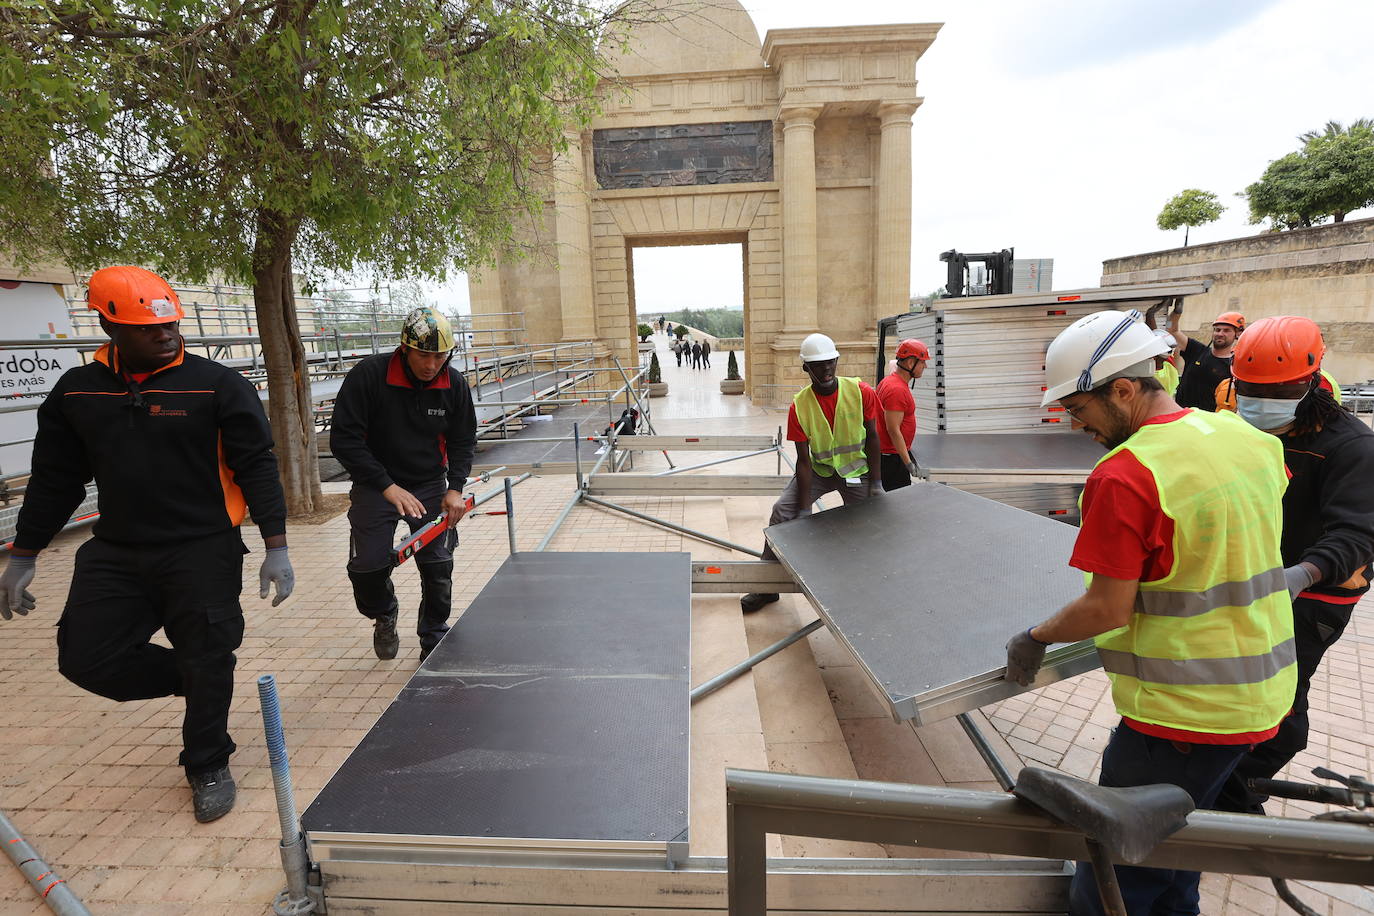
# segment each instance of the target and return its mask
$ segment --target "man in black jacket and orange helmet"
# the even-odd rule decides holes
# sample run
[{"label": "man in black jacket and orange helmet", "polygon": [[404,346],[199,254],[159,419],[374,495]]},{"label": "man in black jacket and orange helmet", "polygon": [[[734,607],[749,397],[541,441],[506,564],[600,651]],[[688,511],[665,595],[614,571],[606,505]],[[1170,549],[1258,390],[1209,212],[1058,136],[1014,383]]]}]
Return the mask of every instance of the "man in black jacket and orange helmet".
[{"label": "man in black jacket and orange helmet", "polygon": [[[240,599],[244,545],[238,528],[248,508],[268,548],[260,570],[260,598],[276,584],[275,606],[291,594],[295,578],[287,556],[284,501],[270,430],[256,389],[236,371],[186,352],[177,326],[184,313],[177,295],[161,277],[139,267],[113,266],[95,272],[89,281],[88,302],[112,341],[98,349],[92,362],[65,372],[39,409],[31,476],[20,512],[11,560],[0,579],[0,615],[25,614],[36,604],[27,587],[33,579],[37,555],[66,524],[93,478],[98,486],[100,515],[90,539],[78,549],[68,598],[58,626],[59,671],[76,685],[117,702],[180,695],[186,698],[181,762],[191,786],[196,820],[207,823],[229,812],[237,791],[227,763],[235,747],[227,728],[237,650],[245,631]],[[149,642],[161,628],[172,648]]]},{"label": "man in black jacket and orange helmet", "polygon": [[1252,425],[1281,439],[1290,480],[1283,498],[1282,557],[1293,608],[1298,681],[1292,713],[1281,722],[1278,733],[1243,756],[1221,792],[1216,808],[1243,813],[1263,813],[1264,796],[1248,790],[1247,779],[1271,778],[1308,744],[1308,685],[1326,650],[1340,638],[1360,597],[1369,590],[1374,543],[1374,432],[1340,405],[1321,384],[1321,364],[1325,349],[1319,326],[1302,316],[1264,318],[1249,327],[1236,345],[1233,364],[1238,414]]},{"label": "man in black jacket and orange helmet", "polygon": [[359,612],[374,622],[373,652],[381,659],[394,659],[399,649],[397,602],[391,580],[393,542],[398,521],[405,520],[413,532],[442,513],[449,519],[449,530],[414,555],[422,591],[417,628],[422,662],[448,630],[456,525],[466,512],[463,491],[472,464],[476,441],[476,420],[471,394],[461,372],[449,366],[455,339],[446,316],[423,306],[410,312],[402,326],[399,346],[392,352],[368,357],[349,370],[336,399],[331,429],[331,451],[353,480],[349,516],[351,539],[347,568]]}]

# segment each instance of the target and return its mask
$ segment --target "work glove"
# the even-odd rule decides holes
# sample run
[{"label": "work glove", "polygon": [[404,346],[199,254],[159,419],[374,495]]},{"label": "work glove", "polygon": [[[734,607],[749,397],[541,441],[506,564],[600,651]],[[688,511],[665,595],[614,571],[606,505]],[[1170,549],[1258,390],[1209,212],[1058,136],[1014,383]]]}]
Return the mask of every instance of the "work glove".
[{"label": "work glove", "polygon": [[35,577],[37,555],[29,556],[11,555],[9,562],[0,578],[0,616],[5,620],[11,620],[14,613],[25,616],[36,606],[36,598],[26,589]]},{"label": "work glove", "polygon": [[929,473],[918,464],[914,458],[905,467],[913,480],[929,480]]},{"label": "work glove", "polygon": [[[1295,566],[1284,568],[1284,576],[1286,585],[1291,598],[1295,598],[1314,583],[1314,577],[1309,568],[1300,563]],[[3,587],[3,580],[0,578],[0,587]]]},{"label": "work glove", "polygon": [[1030,686],[1041,667],[1048,644],[1042,643],[1031,636],[1030,628],[1015,635],[1007,644],[1007,670],[1005,676],[1006,680],[1015,682],[1024,687]]},{"label": "work glove", "polygon": [[273,608],[278,606],[292,594],[295,582],[294,572],[288,556],[288,547],[268,548],[259,572],[260,582],[260,599],[268,598],[270,585],[276,583],[276,595],[272,603]]}]

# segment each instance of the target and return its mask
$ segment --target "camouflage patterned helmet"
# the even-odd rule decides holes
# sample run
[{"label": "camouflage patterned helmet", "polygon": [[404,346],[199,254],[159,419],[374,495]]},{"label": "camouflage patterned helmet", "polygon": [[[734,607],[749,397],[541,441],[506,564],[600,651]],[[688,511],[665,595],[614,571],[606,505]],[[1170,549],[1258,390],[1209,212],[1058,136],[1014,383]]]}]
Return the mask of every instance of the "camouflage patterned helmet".
[{"label": "camouflage patterned helmet", "polygon": [[430,352],[448,352],[454,348],[454,336],[448,318],[441,313],[429,307],[420,307],[413,310],[406,316],[401,331],[401,344],[416,350]]}]

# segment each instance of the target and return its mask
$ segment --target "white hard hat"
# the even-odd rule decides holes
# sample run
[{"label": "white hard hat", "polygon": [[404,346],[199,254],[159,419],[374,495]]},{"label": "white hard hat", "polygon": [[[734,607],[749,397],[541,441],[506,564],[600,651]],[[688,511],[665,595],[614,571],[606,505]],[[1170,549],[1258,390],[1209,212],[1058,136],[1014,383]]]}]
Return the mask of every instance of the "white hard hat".
[{"label": "white hard hat", "polygon": [[813,333],[804,339],[801,345],[800,354],[803,362],[825,361],[839,358],[839,353],[834,342],[830,337],[819,333]]},{"label": "white hard hat", "polygon": [[1091,391],[1116,378],[1153,376],[1154,370],[1153,357],[1167,354],[1171,347],[1144,324],[1138,311],[1123,312],[1108,310],[1094,313],[1079,319],[1058,335],[1048,348],[1045,359],[1046,387],[1041,406],[1046,406],[1077,391]]}]

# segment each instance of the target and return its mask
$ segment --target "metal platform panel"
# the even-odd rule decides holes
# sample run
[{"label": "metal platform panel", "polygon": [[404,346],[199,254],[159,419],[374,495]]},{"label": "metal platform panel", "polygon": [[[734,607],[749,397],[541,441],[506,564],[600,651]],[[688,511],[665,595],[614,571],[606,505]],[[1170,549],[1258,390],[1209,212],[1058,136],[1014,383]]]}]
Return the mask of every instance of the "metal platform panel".
[{"label": "metal platform panel", "polygon": [[927,724],[1096,668],[1101,664],[1090,640],[1050,650],[1032,689],[1004,681],[1005,643],[1014,632],[1041,621],[1084,592],[1082,574],[1067,565],[1076,533],[1072,527],[947,486],[921,483],[861,502],[766,528],[765,536],[839,642],[850,651],[895,719]]},{"label": "metal platform panel", "polygon": [[1078,474],[1085,478],[1106,451],[1087,435],[1048,437],[1032,433],[923,433],[918,431],[913,446],[922,466],[945,473],[1015,474]]},{"label": "metal platform panel", "polygon": [[688,553],[518,553],[506,561],[300,818],[316,862],[339,854],[428,863],[462,863],[499,855],[519,860],[546,857],[666,863],[671,847],[687,842],[691,567]]}]

